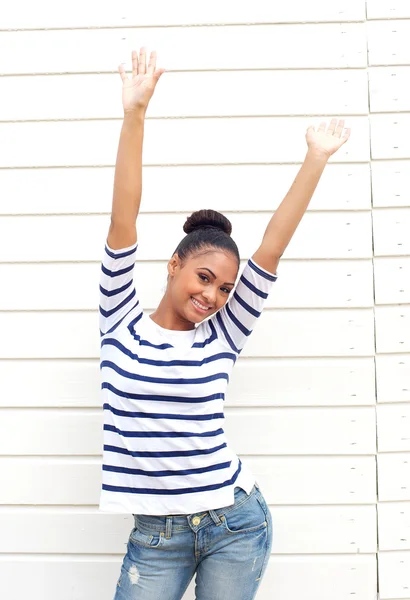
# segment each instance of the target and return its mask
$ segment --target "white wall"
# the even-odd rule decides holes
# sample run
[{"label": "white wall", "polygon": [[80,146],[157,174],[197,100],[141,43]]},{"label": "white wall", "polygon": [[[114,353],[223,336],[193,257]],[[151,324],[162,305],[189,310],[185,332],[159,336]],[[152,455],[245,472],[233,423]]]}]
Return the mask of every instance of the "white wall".
[{"label": "white wall", "polygon": [[121,121],[120,82],[115,66],[141,44],[157,48],[167,70],[153,99],[146,128],[143,212],[139,229],[141,244],[137,276],[147,282],[141,298],[147,310],[156,306],[165,283],[164,263],[179,239],[185,215],[200,207],[223,209],[231,220],[244,259],[254,251],[270,214],[288,188],[303,157],[305,127],[323,116],[344,116],[353,128],[352,138],[329,164],[310,209],[281,263],[280,277],[262,320],[234,372],[227,410],[227,429],[233,445],[256,474],[271,507],[275,529],[272,559],[258,599],[375,600],[379,580],[381,600],[410,600],[410,116],[410,6],[406,0],[289,0],[284,4],[270,0],[193,2],[188,0],[54,3],[11,2],[0,23],[0,268],[0,390],[0,597],[14,600],[111,600],[131,524],[131,517],[98,513],[102,438],[98,375],[97,285],[100,259],[109,220],[114,160]]}]

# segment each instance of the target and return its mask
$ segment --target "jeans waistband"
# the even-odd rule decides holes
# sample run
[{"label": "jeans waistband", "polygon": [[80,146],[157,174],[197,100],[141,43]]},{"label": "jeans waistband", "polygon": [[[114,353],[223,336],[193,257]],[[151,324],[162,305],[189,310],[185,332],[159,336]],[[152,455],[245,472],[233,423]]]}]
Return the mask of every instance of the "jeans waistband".
[{"label": "jeans waistband", "polygon": [[135,525],[141,532],[151,534],[155,532],[164,534],[168,540],[174,532],[181,532],[191,530],[195,531],[212,523],[218,525],[222,524],[221,517],[238,508],[248,501],[257,491],[258,487],[256,483],[249,495],[242,488],[236,487],[234,493],[234,504],[218,509],[200,512],[187,515],[173,515],[163,516],[141,515],[138,514],[134,515]]}]

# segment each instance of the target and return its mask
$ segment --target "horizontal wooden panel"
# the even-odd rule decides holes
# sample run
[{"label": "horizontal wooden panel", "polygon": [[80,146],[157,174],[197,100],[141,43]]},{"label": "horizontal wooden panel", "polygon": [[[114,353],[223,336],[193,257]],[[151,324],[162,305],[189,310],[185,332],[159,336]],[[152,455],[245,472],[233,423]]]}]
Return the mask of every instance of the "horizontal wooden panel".
[{"label": "horizontal wooden panel", "polygon": [[[0,218],[0,254],[2,262],[100,261],[103,255],[105,242],[109,226],[109,216],[91,215],[93,216],[44,216],[40,217],[24,216],[19,217],[7,216]],[[370,212],[323,212],[306,214],[285,253],[285,258],[327,258],[370,258],[372,254],[372,225]],[[182,228],[188,214],[142,214],[138,220],[138,237],[139,241],[138,260],[169,260],[184,234]],[[228,215],[233,225],[233,236],[239,247],[243,258],[251,257],[259,246],[272,213],[232,213]]]},{"label": "horizontal wooden panel", "polygon": [[380,501],[389,501],[410,500],[410,453],[397,454],[399,453],[387,454],[380,453],[377,458],[378,468],[378,496]]},{"label": "horizontal wooden panel", "polygon": [[[291,455],[304,454],[321,454],[352,455],[375,454],[375,425],[374,410],[370,407],[350,407],[348,408],[315,408],[264,409],[227,408],[226,431],[229,440],[236,452],[243,454],[287,454]],[[102,451],[102,411],[59,409],[61,410],[44,409],[30,410],[2,409],[0,424],[0,455],[32,455],[100,455]],[[249,429],[249,419],[253,421]],[[19,437],[14,433],[19,430]]]},{"label": "horizontal wooden panel", "polygon": [[406,87],[410,74],[410,67],[395,67],[378,67],[370,68],[369,73],[369,86],[370,106],[372,112],[385,112],[406,111],[410,110],[410,100],[408,96]]},{"label": "horizontal wooden panel", "polygon": [[401,452],[410,450],[410,403],[404,404],[390,404],[379,405],[377,408],[378,448],[379,452]]},{"label": "horizontal wooden panel", "polygon": [[[369,307],[373,306],[373,272],[371,259],[351,261],[284,261],[281,266],[280,284],[276,286],[267,301],[266,307],[297,308],[322,308]],[[17,264],[0,264],[0,281],[7,282],[8,294],[0,297],[0,310],[75,310],[94,309],[98,306],[97,286],[100,270],[100,263],[67,263]],[[144,308],[153,309],[159,304],[166,287],[166,262],[138,262],[135,271],[135,281],[141,303]]]},{"label": "horizontal wooden panel", "polygon": [[[113,554],[122,552],[133,524],[133,516],[84,513],[54,513],[51,509],[49,513],[37,512],[34,517],[27,509],[16,512],[0,512],[0,526],[2,533],[0,544],[0,552],[52,553]],[[273,542],[272,552],[284,554],[356,553],[359,547],[363,553],[371,553],[376,551],[376,537],[375,506],[351,507],[272,507],[271,511],[276,533]]]},{"label": "horizontal wooden panel", "polygon": [[376,307],[375,315],[376,319],[376,343],[377,351],[383,353],[410,352],[410,305],[404,306],[382,306]]},{"label": "horizontal wooden panel", "polygon": [[[410,7],[407,0],[391,0],[387,3],[383,0],[367,0],[366,4],[367,10],[367,19],[389,19],[410,18]],[[389,598],[393,598],[393,596],[389,596]]]},{"label": "horizontal wooden panel", "polygon": [[18,5],[11,5],[2,20],[2,29],[24,29],[131,26],[135,27],[159,25],[163,26],[201,24],[252,23],[310,22],[345,21],[363,21],[365,17],[365,0],[340,0],[330,3],[326,0],[311,0],[309,7],[298,0],[291,0],[285,4],[278,4],[265,0],[256,0],[251,4],[242,0],[225,0],[222,4],[216,0],[208,0],[205,10],[189,0],[174,0],[172,6],[166,2],[160,2],[160,9],[155,5],[147,4],[142,7],[131,0],[122,0],[114,4],[106,1],[81,3],[77,0],[71,4],[70,9],[64,5],[58,8],[52,0],[38,0],[35,10],[29,3],[23,12]]},{"label": "horizontal wooden panel", "polygon": [[[116,70],[118,63],[129,59],[131,50],[138,43],[158,50],[161,65],[170,70],[291,68],[366,67],[366,36],[364,23],[321,25],[261,25],[257,27],[242,26],[179,28],[120,29],[6,32],[0,33],[0,70],[3,74],[109,72]],[[24,56],[20,51],[22,47],[30,47],[30,52]],[[243,52],[244,44],[253,51]]]},{"label": "horizontal wooden panel", "polygon": [[[268,503],[274,505],[288,504],[297,505],[340,504],[370,504],[376,502],[376,474],[374,457],[252,457],[242,456],[242,460],[255,475]],[[0,476],[2,483],[0,494],[0,504],[31,505],[98,505],[101,482],[101,464],[99,459],[80,459],[80,463],[71,458],[61,459],[27,458],[22,459],[0,458]]]},{"label": "horizontal wooden panel", "polygon": [[378,556],[380,595],[381,600],[396,599],[405,600],[409,599],[410,581],[410,552],[380,552]]},{"label": "horizontal wooden panel", "polygon": [[[234,412],[228,416],[226,423],[226,432],[237,452],[248,454],[270,453],[303,454],[325,454],[320,449],[326,446],[328,454],[374,454],[375,434],[374,412],[371,407],[355,408],[350,407],[345,409],[337,408],[324,409],[320,408],[304,409],[300,408],[290,409],[273,409],[274,412],[267,412],[264,420],[262,408],[257,413],[261,418],[257,421],[252,415],[252,421],[255,425],[255,439],[249,434],[243,439],[243,431],[249,431],[243,420],[245,412]],[[241,409],[251,415],[251,409]],[[298,436],[298,440],[292,439],[293,435]],[[272,419],[268,418],[272,413]]]},{"label": "horizontal wooden panel", "polygon": [[[284,309],[279,311],[267,309],[261,317],[243,352],[245,356],[272,357],[359,356],[372,356],[374,352],[374,322],[372,309],[335,309],[331,310],[315,309],[306,310],[298,309]],[[0,341],[0,358],[96,358],[99,354],[98,312],[60,312],[46,313],[4,312],[0,313],[0,327],[2,334]]]},{"label": "horizontal wooden panel", "polygon": [[[307,312],[294,310],[296,311],[284,310],[279,313],[274,311],[270,314],[267,310],[262,317],[264,325],[260,324],[257,335],[251,337],[244,351],[244,355],[256,355],[260,349],[266,347],[268,354],[274,356],[369,356],[374,354],[373,317],[373,311],[369,309],[352,309],[348,310],[338,309],[325,311],[313,310]],[[272,339],[272,330],[279,336],[279,340]],[[280,353],[275,349],[279,341]],[[297,313],[303,318],[298,319]]]},{"label": "horizontal wooden panel", "polygon": [[370,21],[368,24],[368,38],[369,60],[370,66],[379,65],[405,65],[410,63],[410,50],[408,42],[410,31],[410,22],[407,20],[387,20],[383,21]]},{"label": "horizontal wooden panel", "polygon": [[[150,103],[147,117],[241,116],[248,115],[309,115],[368,114],[368,97],[366,70],[270,71],[257,71],[203,72],[169,73],[161,79],[160,87]],[[14,120],[88,119],[103,118],[122,118],[121,87],[119,74],[93,75],[20,76],[0,79],[0,96],[5,98],[1,121]],[[30,90],[31,103],[23,102],[28,86]],[[218,89],[218,94],[209,94],[210,89]],[[283,95],[278,90],[287,91]]]},{"label": "horizontal wooden panel", "polygon": [[383,503],[379,504],[378,509],[379,537],[379,547],[381,551],[394,550],[402,551],[403,550],[410,550],[410,502],[403,502],[399,503]]},{"label": "horizontal wooden panel", "polygon": [[[305,130],[312,122],[312,118],[294,117],[286,119],[278,117],[251,117],[213,118],[148,120],[145,125],[144,154],[145,164],[193,164],[301,162],[306,154]],[[0,135],[3,141],[0,151],[0,167],[52,167],[114,165],[122,120],[108,120],[53,122],[0,123]],[[369,158],[369,137],[367,117],[349,117],[346,126],[351,126],[354,132],[350,140],[330,160],[338,162],[367,162]]]},{"label": "horizontal wooden panel", "polygon": [[271,508],[274,532],[272,549],[273,553],[287,554],[336,553],[340,552],[351,553],[358,552],[369,553],[377,551],[377,534],[376,511],[375,506],[351,507],[352,508],[342,507],[275,507]]},{"label": "horizontal wooden panel", "polygon": [[410,402],[410,387],[409,383],[410,363],[410,354],[399,354],[395,355],[376,355],[377,394],[378,402],[386,403],[387,402]]},{"label": "horizontal wooden panel", "polygon": [[400,161],[372,161],[372,187],[373,203],[374,207],[379,207],[410,206],[410,161],[404,160]]},{"label": "horizontal wooden panel", "polygon": [[374,249],[375,256],[410,255],[410,238],[408,234],[410,226],[410,208],[393,208],[389,209],[379,209],[373,211]]},{"label": "horizontal wooden panel", "polygon": [[[52,558],[44,556],[16,556],[2,556],[0,560],[0,591],[3,597],[9,600],[20,600],[23,594],[33,600],[88,600],[96,596],[100,600],[112,600],[120,570],[122,557],[93,556],[86,559],[66,556]],[[346,600],[352,593],[362,600],[374,600],[377,594],[377,577],[376,556],[367,555],[288,556],[271,556],[264,578],[258,591],[258,600],[272,600],[272,597],[282,600],[293,600],[302,596],[308,600]],[[184,600],[195,600],[194,580],[184,596]],[[20,581],[16,590],[16,580]],[[69,581],[71,585],[61,585]],[[26,577],[20,576],[23,571]],[[13,595],[17,591],[19,595]]]},{"label": "horizontal wooden panel", "polygon": [[371,153],[373,159],[405,159],[410,157],[410,139],[405,135],[410,125],[410,114],[400,113],[390,114],[373,114],[371,117]]},{"label": "horizontal wooden panel", "polygon": [[[267,211],[276,209],[291,185],[301,165],[226,165],[216,166],[143,167],[143,198],[141,212],[193,211],[206,207],[224,211]],[[109,167],[100,168],[10,169],[0,170],[0,185],[5,200],[0,207],[0,214],[70,214],[111,213],[114,168]],[[370,172],[368,164],[329,164],[323,175],[308,210],[362,210],[371,208]],[[41,190],[41,194],[37,193],[33,200],[33,190]]]},{"label": "horizontal wooden panel", "polygon": [[[373,358],[317,359],[249,359],[241,357],[232,374],[226,402],[230,406],[327,406],[372,405],[375,401],[374,365]],[[34,408],[38,406],[85,407],[100,406],[100,373],[97,360],[80,361],[18,360],[1,360],[0,365],[0,379],[2,383],[2,394],[0,398],[0,407],[26,406]],[[327,376],[323,377],[325,371]]]},{"label": "horizontal wooden panel", "polygon": [[410,303],[410,257],[399,257],[395,258],[376,258],[374,261],[375,294],[376,304],[395,304]]}]

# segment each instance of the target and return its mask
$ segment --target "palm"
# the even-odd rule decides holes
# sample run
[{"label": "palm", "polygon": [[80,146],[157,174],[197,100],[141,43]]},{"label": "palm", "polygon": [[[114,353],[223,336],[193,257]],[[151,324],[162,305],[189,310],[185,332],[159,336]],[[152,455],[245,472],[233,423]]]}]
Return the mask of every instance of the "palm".
[{"label": "palm", "polygon": [[[350,134],[350,129],[344,129],[344,121],[342,120],[332,119],[328,127],[326,129],[326,122],[321,123],[317,130],[313,126],[309,127],[306,133],[306,139],[309,149],[324,153],[330,156],[336,152],[349,138]],[[345,132],[343,136],[343,131]]]},{"label": "palm", "polygon": [[124,65],[120,65],[119,70],[123,83],[122,99],[124,111],[129,111],[138,108],[146,109],[155,89],[157,83],[164,70],[156,68],[156,53],[152,51],[147,68],[145,49],[141,48],[139,56],[134,50],[132,53],[132,77],[130,78],[126,75]]}]

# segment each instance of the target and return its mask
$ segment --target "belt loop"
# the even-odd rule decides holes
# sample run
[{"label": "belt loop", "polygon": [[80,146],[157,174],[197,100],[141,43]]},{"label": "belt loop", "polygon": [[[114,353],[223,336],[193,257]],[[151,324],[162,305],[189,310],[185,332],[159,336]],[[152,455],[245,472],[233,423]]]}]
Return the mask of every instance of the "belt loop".
[{"label": "belt loop", "polygon": [[209,513],[209,514],[216,525],[220,525],[222,522],[221,520],[214,510],[210,510]]},{"label": "belt loop", "polygon": [[170,539],[172,534],[172,518],[171,516],[167,516],[166,519],[166,526],[165,537],[166,539]]}]

